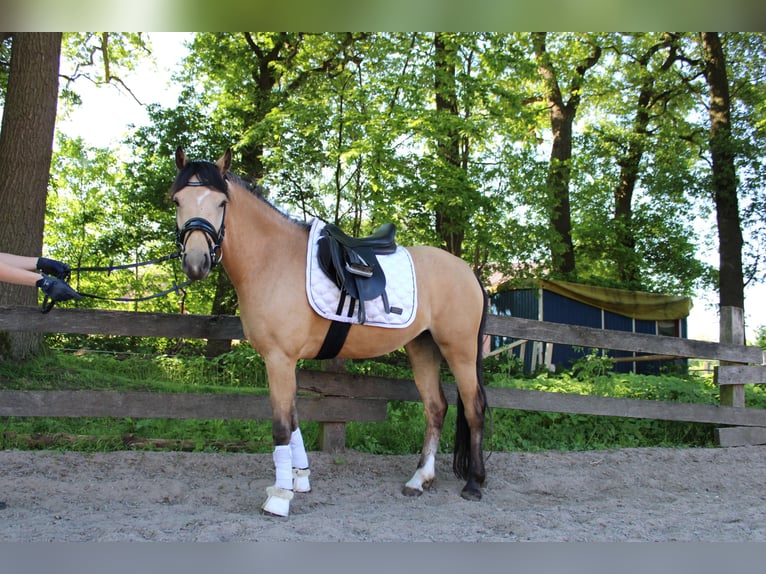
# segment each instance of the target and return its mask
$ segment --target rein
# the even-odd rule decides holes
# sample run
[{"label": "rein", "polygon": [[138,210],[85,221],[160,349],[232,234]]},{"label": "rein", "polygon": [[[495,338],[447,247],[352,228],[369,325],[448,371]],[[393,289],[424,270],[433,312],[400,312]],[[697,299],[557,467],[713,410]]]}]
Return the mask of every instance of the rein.
[{"label": "rein", "polygon": [[[102,266],[87,266],[72,268],[66,277],[60,279],[68,282],[72,271],[77,272],[106,272],[108,276],[112,271],[133,268],[160,263],[180,257],[180,253],[176,252],[154,259],[146,261],[127,264]],[[110,297],[97,295],[78,291],[80,296],[98,300],[128,303],[145,301],[164,296],[174,292],[186,296],[184,289],[194,281],[188,280],[181,283],[174,282],[171,288],[146,296],[132,298],[126,297]],[[48,302],[46,297],[42,305],[43,312],[48,312],[54,305],[54,301]]]},{"label": "rein", "polygon": [[143,266],[160,263],[180,257],[180,253],[176,252],[152,260],[128,264],[116,265],[111,264],[107,266],[102,266],[80,267],[74,268],[70,271],[83,272],[107,272],[108,276],[112,271],[138,267]]},{"label": "rein", "polygon": [[[179,228],[176,222],[176,242],[178,251],[152,260],[128,264],[74,268],[70,271],[81,272],[106,272],[108,276],[112,271],[121,270],[154,264],[178,258],[183,258],[185,251],[185,243],[188,235],[195,231],[200,231],[204,234],[208,244],[212,267],[221,262],[223,257],[223,253],[221,245],[224,237],[224,224],[226,212],[226,204],[224,204],[221,224],[218,230],[206,219],[199,217],[190,218]],[[150,295],[139,297],[109,297],[86,293],[78,292],[81,296],[93,299],[115,302],[141,302],[164,296],[173,293],[185,295],[184,288],[191,284],[194,280],[187,280],[179,284],[175,283],[168,289]],[[206,182],[188,182],[187,186],[207,186]],[[53,307],[52,301],[46,310]],[[44,312],[47,304],[44,302]]]}]

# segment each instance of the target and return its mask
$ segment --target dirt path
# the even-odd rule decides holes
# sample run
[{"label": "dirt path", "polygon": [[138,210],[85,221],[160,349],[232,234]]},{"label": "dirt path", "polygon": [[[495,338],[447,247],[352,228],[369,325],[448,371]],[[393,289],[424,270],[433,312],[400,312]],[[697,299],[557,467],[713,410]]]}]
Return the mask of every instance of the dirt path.
[{"label": "dirt path", "polygon": [[439,458],[436,481],[431,490],[415,500],[400,495],[401,487],[414,470],[417,456],[378,456],[348,451],[340,456],[311,452],[313,493],[296,496],[289,519],[264,516],[258,510],[273,476],[271,455],[128,452],[98,454],[0,451],[0,541],[562,541],[766,541],[766,447],[745,447],[724,449],[637,449],[568,453],[492,453],[487,462],[488,480],[481,503],[466,502],[458,495],[463,483],[452,476],[449,457]]}]

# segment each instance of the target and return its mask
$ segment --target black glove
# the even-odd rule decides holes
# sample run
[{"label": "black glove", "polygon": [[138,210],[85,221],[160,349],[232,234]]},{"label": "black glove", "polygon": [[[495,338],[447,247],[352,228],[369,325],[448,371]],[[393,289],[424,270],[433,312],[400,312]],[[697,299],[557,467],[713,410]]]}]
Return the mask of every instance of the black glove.
[{"label": "black glove", "polygon": [[54,277],[44,275],[36,282],[36,286],[44,292],[45,296],[42,308],[43,312],[46,313],[51,310],[56,302],[65,301],[72,299],[81,300],[82,296],[73,289],[64,281]]},{"label": "black glove", "polygon": [[68,264],[55,260],[43,257],[39,257],[37,261],[37,268],[44,274],[53,276],[63,281],[67,281],[72,270]]}]

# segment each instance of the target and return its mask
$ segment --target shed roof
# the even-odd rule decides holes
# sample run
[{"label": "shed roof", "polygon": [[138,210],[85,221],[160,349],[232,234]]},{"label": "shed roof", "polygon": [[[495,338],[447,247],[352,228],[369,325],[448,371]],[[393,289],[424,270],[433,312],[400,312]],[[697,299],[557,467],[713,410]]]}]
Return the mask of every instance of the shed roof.
[{"label": "shed roof", "polygon": [[544,289],[574,300],[599,308],[636,319],[647,320],[674,320],[683,318],[688,316],[693,305],[690,297],[618,289],[554,280],[539,279],[534,281],[536,287]]}]

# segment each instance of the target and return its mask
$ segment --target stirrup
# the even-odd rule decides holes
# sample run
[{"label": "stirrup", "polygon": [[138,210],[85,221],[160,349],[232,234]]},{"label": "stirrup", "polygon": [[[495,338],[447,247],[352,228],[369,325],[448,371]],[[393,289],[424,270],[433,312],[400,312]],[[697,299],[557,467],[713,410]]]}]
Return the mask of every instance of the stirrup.
[{"label": "stirrup", "polygon": [[374,272],[374,267],[370,266],[359,264],[346,263],[345,267],[347,271],[348,271],[354,275],[360,276],[366,278],[372,277]]}]

